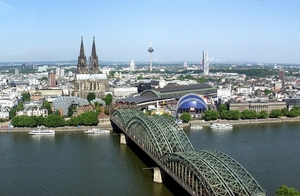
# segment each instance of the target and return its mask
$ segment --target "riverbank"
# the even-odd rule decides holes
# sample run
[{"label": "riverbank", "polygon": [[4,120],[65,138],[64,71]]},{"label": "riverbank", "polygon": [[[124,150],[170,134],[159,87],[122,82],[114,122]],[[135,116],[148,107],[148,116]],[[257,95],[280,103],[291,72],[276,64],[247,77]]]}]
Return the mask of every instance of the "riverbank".
[{"label": "riverbank", "polygon": [[181,127],[194,126],[200,125],[203,126],[210,126],[210,124],[215,122],[236,125],[251,124],[255,124],[272,123],[276,123],[295,122],[300,122],[300,117],[295,117],[291,118],[287,117],[282,117],[278,118],[272,118],[262,119],[258,119],[234,120],[223,120],[219,119],[214,121],[206,121],[200,120],[190,121],[190,123],[186,123],[181,125]]},{"label": "riverbank", "polygon": [[[214,122],[236,125],[251,124],[274,123],[296,122],[300,122],[300,117],[291,118],[285,117],[280,117],[282,118],[277,118],[257,119],[237,120],[224,120],[208,121],[198,120],[190,121],[190,123],[184,123],[180,124],[180,127],[185,128],[192,126],[199,126],[199,125],[204,127],[206,126],[210,126],[211,123]],[[72,127],[68,126],[64,127],[60,127],[52,128],[57,132],[80,132],[85,131],[92,128],[98,128],[102,129],[113,130],[111,125],[109,119],[102,119],[98,126],[86,126]],[[9,128],[5,127],[7,128],[0,128],[0,133],[3,132],[27,132],[31,131],[36,128],[21,127],[23,128]]]}]

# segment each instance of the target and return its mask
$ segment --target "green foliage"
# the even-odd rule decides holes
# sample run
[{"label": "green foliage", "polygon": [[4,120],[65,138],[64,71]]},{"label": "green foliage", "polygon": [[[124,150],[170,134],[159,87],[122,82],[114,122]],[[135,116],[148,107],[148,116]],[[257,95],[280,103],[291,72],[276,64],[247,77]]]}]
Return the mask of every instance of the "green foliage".
[{"label": "green foliage", "polygon": [[284,116],[288,116],[289,114],[289,112],[287,108],[283,108],[282,110],[281,108],[281,111],[283,115]]},{"label": "green foliage", "polygon": [[51,104],[47,101],[44,101],[42,107],[42,109],[47,109],[48,110],[48,114],[52,114],[52,108]]},{"label": "green foliage", "polygon": [[71,117],[76,109],[76,106],[69,106],[68,109],[68,115],[66,116]]},{"label": "green foliage", "polygon": [[16,113],[17,109],[15,108],[11,108],[13,109],[10,109],[9,113],[9,117],[10,119],[16,116]]},{"label": "green foliage", "polygon": [[259,117],[259,116],[255,111],[251,110],[243,110],[245,111],[241,112],[241,119],[255,119]]},{"label": "green foliage", "polygon": [[225,110],[228,110],[228,108],[226,104],[222,104],[218,106],[218,110],[220,113]]},{"label": "green foliage", "polygon": [[30,93],[29,92],[25,92],[21,94],[25,102],[26,101],[30,101]]},{"label": "green foliage", "polygon": [[37,125],[38,121],[38,117],[34,116],[17,116],[13,118],[12,117],[11,123],[13,126],[18,127],[35,127]]},{"label": "green foliage", "polygon": [[282,116],[283,116],[283,115],[280,109],[275,109],[271,111],[269,115],[270,118],[278,118]]},{"label": "green foliage", "polygon": [[9,117],[10,119],[16,116],[16,112],[19,111],[24,110],[24,107],[23,102],[20,102],[18,106],[14,108],[10,109],[9,113]]},{"label": "green foliage", "polygon": [[204,112],[202,116],[204,120],[208,121],[213,120],[215,120],[219,118],[220,117],[218,112],[213,110],[208,110]]},{"label": "green foliage", "polygon": [[267,89],[264,90],[265,95],[268,95],[272,93],[271,90]]},{"label": "green foliage", "polygon": [[212,72],[232,72],[240,74],[245,74],[247,76],[252,77],[250,78],[255,77],[265,78],[270,77],[276,75],[278,75],[278,71],[273,69],[261,68],[249,68],[245,69],[233,68],[228,68],[226,69],[213,69],[209,71]]},{"label": "green foliage", "polygon": [[236,110],[224,110],[221,112],[221,116],[223,119],[230,120],[236,120],[240,119],[241,115],[240,111]]},{"label": "green foliage", "polygon": [[103,99],[105,102],[107,106],[111,105],[113,97],[110,93],[106,95]]},{"label": "green foliage", "polygon": [[96,98],[95,93],[91,92],[89,94],[88,92],[87,99],[89,102],[95,99]]},{"label": "green foliage", "polygon": [[50,114],[46,119],[45,117],[43,124],[48,127],[60,127],[65,125],[64,118],[61,116],[57,114]]},{"label": "green foliage", "polygon": [[48,78],[45,76],[44,75],[41,79],[41,81],[48,81]]},{"label": "green foliage", "polygon": [[276,196],[299,196],[300,194],[300,192],[294,189],[295,188],[287,187],[286,185],[282,185],[277,191],[276,189]]},{"label": "green foliage", "polygon": [[191,119],[191,114],[187,112],[185,112],[180,115],[180,119],[181,119],[183,123],[188,123]]},{"label": "green foliage", "polygon": [[198,83],[204,83],[208,82],[208,79],[204,77],[202,77],[196,80]]},{"label": "green foliage", "polygon": [[264,119],[268,118],[269,115],[267,111],[265,110],[264,110],[260,112],[259,111],[258,118],[263,119]]},{"label": "green foliage", "polygon": [[75,117],[71,117],[66,123],[68,125],[72,126],[76,126],[80,125],[87,126],[97,125],[99,122],[99,120],[96,112],[94,111],[91,111],[83,113],[80,115]]},{"label": "green foliage", "polygon": [[294,106],[289,112],[287,116],[292,117],[296,117],[300,115],[300,107],[298,106]]}]

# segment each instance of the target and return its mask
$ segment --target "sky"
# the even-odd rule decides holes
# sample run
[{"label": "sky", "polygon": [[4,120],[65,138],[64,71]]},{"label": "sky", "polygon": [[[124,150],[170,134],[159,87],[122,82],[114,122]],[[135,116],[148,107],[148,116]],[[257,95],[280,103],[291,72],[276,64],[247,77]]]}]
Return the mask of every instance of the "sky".
[{"label": "sky", "polygon": [[96,49],[100,61],[149,61],[148,49],[150,45],[150,39],[154,50],[152,58],[156,61],[202,61],[202,50],[207,50],[210,59],[214,61],[250,61],[260,63],[287,63],[300,64],[300,0],[84,0],[0,0],[0,62],[21,62],[77,60],[79,53],[81,38],[83,36],[85,53],[88,59],[91,53],[93,37],[95,37]]}]

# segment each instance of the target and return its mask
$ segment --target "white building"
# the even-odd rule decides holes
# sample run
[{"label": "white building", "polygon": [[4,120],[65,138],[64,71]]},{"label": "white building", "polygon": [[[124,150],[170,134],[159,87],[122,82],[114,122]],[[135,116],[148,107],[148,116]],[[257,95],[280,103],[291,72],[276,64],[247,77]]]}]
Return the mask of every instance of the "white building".
[{"label": "white building", "polygon": [[239,94],[240,93],[248,95],[248,94],[252,93],[252,88],[251,87],[245,88],[247,87],[240,87],[236,88],[236,93]]},{"label": "white building", "polygon": [[137,87],[117,87],[119,88],[114,88],[113,91],[114,96],[117,98],[124,98],[128,97],[132,94],[134,94],[138,93]]},{"label": "white building", "polygon": [[202,62],[203,66],[203,70],[205,71],[203,73],[206,77],[209,73],[209,63],[208,52],[207,51],[203,51],[203,61]]},{"label": "white building", "polygon": [[135,71],[135,65],[134,60],[131,60],[130,65],[130,71]]}]

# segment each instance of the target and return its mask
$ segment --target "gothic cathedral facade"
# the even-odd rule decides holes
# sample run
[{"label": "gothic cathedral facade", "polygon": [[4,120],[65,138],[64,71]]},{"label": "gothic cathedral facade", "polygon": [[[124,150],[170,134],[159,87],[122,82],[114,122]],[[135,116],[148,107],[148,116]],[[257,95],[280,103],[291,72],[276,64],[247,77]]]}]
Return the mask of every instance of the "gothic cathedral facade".
[{"label": "gothic cathedral facade", "polygon": [[78,57],[77,70],[77,72],[74,84],[74,96],[80,97],[83,98],[87,98],[88,93],[94,93],[96,96],[96,98],[100,98],[104,97],[105,93],[105,91],[107,91],[109,87],[107,77],[105,74],[99,74],[99,65],[97,53],[96,54],[95,38],[93,38],[92,50],[91,55],[89,59],[89,67],[88,65],[84,50],[83,38],[81,38],[80,53]]}]

